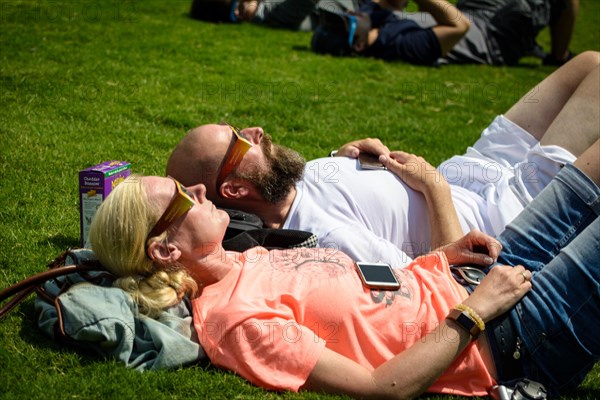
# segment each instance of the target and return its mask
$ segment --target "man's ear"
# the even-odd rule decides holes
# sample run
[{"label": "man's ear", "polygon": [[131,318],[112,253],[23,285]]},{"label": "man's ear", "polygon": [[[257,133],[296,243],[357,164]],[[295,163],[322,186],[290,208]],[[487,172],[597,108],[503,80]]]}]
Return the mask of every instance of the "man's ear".
[{"label": "man's ear", "polygon": [[356,53],[360,53],[364,51],[369,45],[369,37],[372,29],[372,25],[370,17],[368,14],[361,12],[355,12],[351,13],[357,18],[357,24],[356,33],[354,39],[353,49]]},{"label": "man's ear", "polygon": [[224,182],[219,189],[220,191],[221,197],[228,199],[242,199],[248,195],[249,191],[248,185],[245,181],[236,179],[231,179]]},{"label": "man's ear", "polygon": [[367,45],[364,41],[359,38],[356,38],[355,42],[353,45],[353,50],[358,53],[360,53],[366,49]]},{"label": "man's ear", "polygon": [[178,247],[173,244],[167,243],[164,241],[152,241],[148,247],[147,253],[149,257],[159,265],[172,265],[181,257],[181,252]]}]

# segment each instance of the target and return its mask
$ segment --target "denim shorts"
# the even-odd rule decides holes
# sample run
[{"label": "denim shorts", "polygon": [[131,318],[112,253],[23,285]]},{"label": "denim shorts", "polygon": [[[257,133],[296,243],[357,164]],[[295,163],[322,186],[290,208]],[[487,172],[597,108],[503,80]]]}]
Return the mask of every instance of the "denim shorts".
[{"label": "denim shorts", "polygon": [[525,376],[544,384],[551,394],[555,395],[578,386],[598,360],[600,353],[600,217],[600,189],[584,174],[568,163],[555,178],[507,228],[498,238],[504,247],[497,262],[508,265],[522,265],[533,272],[532,289],[511,311],[510,316],[514,330],[521,342],[520,358]]}]

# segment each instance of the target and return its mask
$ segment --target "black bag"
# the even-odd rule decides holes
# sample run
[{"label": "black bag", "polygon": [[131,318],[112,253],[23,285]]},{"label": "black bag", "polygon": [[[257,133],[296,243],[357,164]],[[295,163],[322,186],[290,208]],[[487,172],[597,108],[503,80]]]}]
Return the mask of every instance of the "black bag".
[{"label": "black bag", "polygon": [[230,221],[223,242],[223,249],[241,252],[253,247],[260,246],[270,249],[278,249],[308,247],[316,247],[317,243],[317,237],[310,232],[297,230],[265,228],[261,219],[257,215],[233,209],[222,209],[230,215]]},{"label": "black bag", "polygon": [[224,237],[224,241],[232,238],[245,231],[259,229],[263,229],[264,225],[263,221],[255,214],[247,213],[239,210],[233,209],[229,209],[223,208],[223,210],[227,212],[230,218],[230,221],[226,232]]}]

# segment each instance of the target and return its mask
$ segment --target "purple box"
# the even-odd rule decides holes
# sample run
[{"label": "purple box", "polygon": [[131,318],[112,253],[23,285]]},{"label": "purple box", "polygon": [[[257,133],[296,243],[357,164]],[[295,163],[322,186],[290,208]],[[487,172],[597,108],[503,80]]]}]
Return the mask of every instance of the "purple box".
[{"label": "purple box", "polygon": [[95,166],[87,168],[79,172],[80,202],[80,246],[85,247],[87,243],[89,230],[91,223],[96,211],[102,202],[115,187],[131,174],[130,165],[128,162],[120,161],[107,161]]}]

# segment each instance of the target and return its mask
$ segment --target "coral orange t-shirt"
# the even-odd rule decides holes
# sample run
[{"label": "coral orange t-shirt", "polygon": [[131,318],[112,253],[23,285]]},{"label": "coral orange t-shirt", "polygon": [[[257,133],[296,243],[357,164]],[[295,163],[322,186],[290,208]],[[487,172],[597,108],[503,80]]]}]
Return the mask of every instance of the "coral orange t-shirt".
[{"label": "coral orange t-shirt", "polygon": [[[203,289],[202,295],[193,301],[194,321],[200,342],[213,364],[231,370],[256,385],[270,389],[296,391],[306,382],[325,346],[371,370],[405,350],[427,333],[436,329],[452,307],[466,298],[468,293],[451,277],[446,257],[440,252],[417,258],[407,268],[393,270],[402,287],[396,291],[376,291],[364,287],[350,258],[331,249],[297,249],[269,251],[263,248],[255,248],[242,253],[227,252],[228,257],[234,258],[234,268],[219,282]],[[464,395],[485,395],[494,382],[487,370],[476,342],[469,345],[428,391]]]}]

